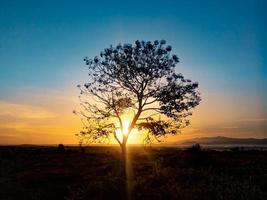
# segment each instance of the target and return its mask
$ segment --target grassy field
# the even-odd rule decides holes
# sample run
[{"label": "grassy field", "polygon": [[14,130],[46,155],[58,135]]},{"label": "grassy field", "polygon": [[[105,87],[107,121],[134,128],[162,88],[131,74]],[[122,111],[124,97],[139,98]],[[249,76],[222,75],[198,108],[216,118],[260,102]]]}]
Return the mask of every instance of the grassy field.
[{"label": "grassy field", "polygon": [[129,149],[128,164],[128,174],[127,181],[121,177],[120,152],[120,148],[110,147],[89,147],[85,149],[85,152],[81,152],[79,148],[72,147],[66,148],[64,152],[58,152],[56,147],[2,146],[0,149],[0,200],[23,199],[28,200],[35,199],[46,200],[61,199],[72,200],[95,199],[124,199],[127,197],[133,199],[208,199],[212,200],[216,199],[220,200],[227,199],[231,200],[254,199],[267,199],[267,151],[250,150],[250,151],[234,149],[230,151],[196,150],[184,150],[172,148],[150,148],[132,147]]}]

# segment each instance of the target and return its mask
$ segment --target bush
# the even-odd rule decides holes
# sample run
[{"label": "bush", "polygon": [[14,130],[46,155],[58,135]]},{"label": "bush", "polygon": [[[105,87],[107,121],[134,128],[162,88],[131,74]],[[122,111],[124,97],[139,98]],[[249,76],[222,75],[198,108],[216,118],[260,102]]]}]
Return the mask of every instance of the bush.
[{"label": "bush", "polygon": [[65,152],[65,148],[63,144],[59,144],[57,148],[57,150],[60,154],[61,153]]},{"label": "bush", "polygon": [[188,148],[189,151],[196,152],[200,152],[202,148],[201,148],[200,144],[197,143]]},{"label": "bush", "polygon": [[230,151],[234,152],[238,152],[242,149],[241,148],[237,146],[235,147],[230,148]]}]

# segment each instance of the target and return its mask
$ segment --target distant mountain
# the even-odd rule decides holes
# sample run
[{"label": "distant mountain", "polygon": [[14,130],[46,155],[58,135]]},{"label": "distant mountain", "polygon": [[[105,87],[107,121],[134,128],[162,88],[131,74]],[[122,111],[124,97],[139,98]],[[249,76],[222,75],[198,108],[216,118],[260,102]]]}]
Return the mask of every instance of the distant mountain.
[{"label": "distant mountain", "polygon": [[202,145],[240,145],[238,146],[245,145],[262,145],[267,146],[267,138],[262,139],[250,138],[232,138],[220,136],[216,137],[204,137],[191,139],[182,141],[176,144],[185,145],[192,145],[198,143]]}]

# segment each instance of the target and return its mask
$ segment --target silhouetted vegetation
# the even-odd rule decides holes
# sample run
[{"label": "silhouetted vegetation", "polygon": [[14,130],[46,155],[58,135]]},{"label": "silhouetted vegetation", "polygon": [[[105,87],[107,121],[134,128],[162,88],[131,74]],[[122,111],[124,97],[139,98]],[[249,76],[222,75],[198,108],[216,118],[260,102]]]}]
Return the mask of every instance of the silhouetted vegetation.
[{"label": "silhouetted vegetation", "polygon": [[57,148],[57,151],[60,153],[64,153],[65,152],[65,148],[63,144],[59,144]]},{"label": "silhouetted vegetation", "polygon": [[196,143],[197,144],[192,145],[192,147],[190,147],[189,146],[188,151],[195,152],[200,152],[201,151],[201,147],[200,144]]},{"label": "silhouetted vegetation", "polygon": [[[192,147],[196,150],[181,150],[173,148],[149,148],[131,147],[129,153],[132,165],[132,172],[133,176],[131,185],[132,189],[132,197],[135,199],[172,199],[195,200],[199,199],[218,200],[224,199],[229,200],[252,200],[256,199],[262,200],[267,198],[267,180],[266,176],[267,164],[267,152],[255,150],[251,151],[217,151]],[[121,176],[120,171],[120,149],[113,147],[91,147],[85,148],[85,153],[81,153],[79,147],[65,147],[65,154],[58,153],[57,147],[12,146],[10,147],[0,147],[0,199],[18,199],[59,200],[112,199],[110,198],[125,199],[126,194],[124,189],[125,181]]]},{"label": "silhouetted vegetation", "polygon": [[[166,40],[144,41],[137,40],[134,44],[119,44],[115,47],[111,46],[99,54],[101,55],[90,59],[86,57],[84,60],[88,67],[89,73],[88,82],[82,85],[77,85],[80,89],[80,97],[82,110],[73,112],[82,116],[82,121],[84,126],[78,135],[82,142],[108,142],[110,136],[114,136],[115,139],[120,145],[123,157],[125,157],[127,140],[135,127],[146,131],[145,142],[151,143],[153,140],[160,141],[161,136],[173,135],[179,133],[180,129],[189,124],[188,116],[192,115],[192,109],[198,105],[201,99],[198,90],[198,83],[185,78],[182,74],[175,71],[176,64],[179,63],[178,55],[172,54],[172,47],[166,44]],[[123,116],[127,111],[132,113],[129,125],[125,127]],[[117,134],[118,129],[123,133],[121,140]],[[89,100],[85,98],[89,96]]]}]

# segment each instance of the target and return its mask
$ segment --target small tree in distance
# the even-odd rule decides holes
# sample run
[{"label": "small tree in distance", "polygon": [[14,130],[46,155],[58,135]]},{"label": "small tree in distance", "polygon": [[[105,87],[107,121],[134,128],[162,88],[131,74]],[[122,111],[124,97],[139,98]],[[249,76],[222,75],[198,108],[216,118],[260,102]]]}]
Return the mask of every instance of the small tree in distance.
[{"label": "small tree in distance", "polygon": [[[85,58],[84,60],[89,70],[89,77],[88,82],[83,85],[78,85],[81,91],[80,97],[82,110],[73,112],[82,116],[82,121],[84,125],[83,129],[78,135],[82,141],[91,142],[104,142],[113,136],[120,146],[122,151],[123,157],[125,160],[127,139],[134,129],[143,130],[141,134],[145,134],[145,142],[159,141],[160,137],[170,134],[174,135],[178,133],[181,129],[189,124],[188,116],[192,114],[191,109],[198,105],[201,99],[197,90],[198,83],[185,78],[182,74],[175,72],[175,67],[179,60],[177,56],[171,54],[172,47],[166,44],[165,40],[150,42],[141,41],[137,40],[134,45],[130,44],[118,45],[115,47],[111,46],[100,53],[100,57],[94,57],[93,59]],[[123,119],[123,115],[128,112],[132,113],[128,127],[124,127]],[[118,131],[122,133],[122,138],[119,138]]]}]

